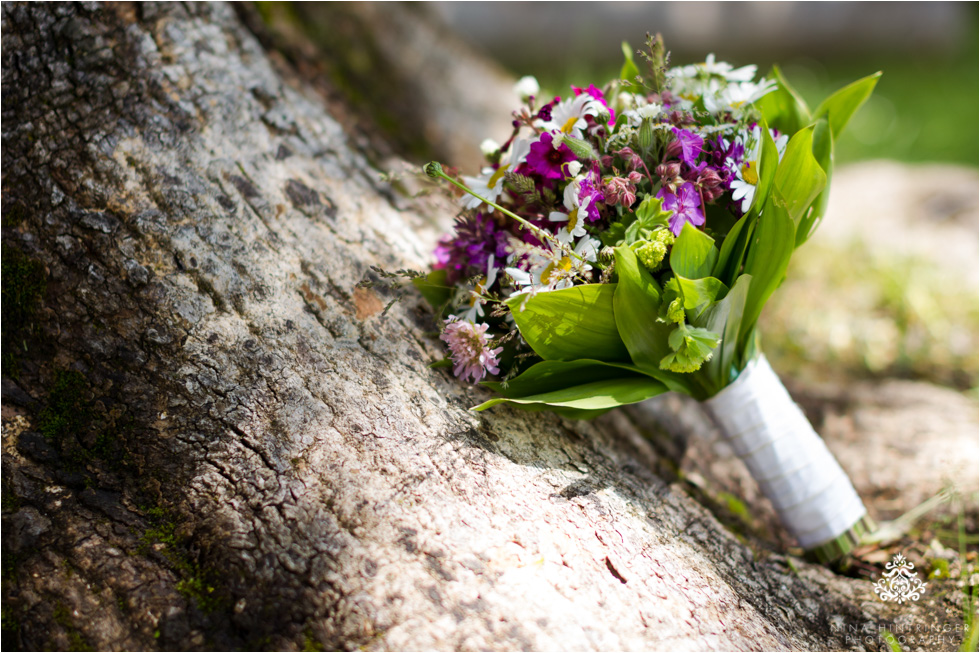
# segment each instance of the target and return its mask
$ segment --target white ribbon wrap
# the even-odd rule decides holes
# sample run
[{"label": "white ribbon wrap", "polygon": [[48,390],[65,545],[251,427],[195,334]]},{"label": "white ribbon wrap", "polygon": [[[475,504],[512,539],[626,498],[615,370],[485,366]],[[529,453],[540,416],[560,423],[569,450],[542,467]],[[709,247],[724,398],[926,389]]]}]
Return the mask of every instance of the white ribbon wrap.
[{"label": "white ribbon wrap", "polygon": [[817,547],[843,534],[865,515],[866,509],[846,474],[794,402],[764,356],[760,355],[748,365],[734,382],[704,404],[739,457],[743,460],[765,495],[775,507],[787,531],[806,549]]}]

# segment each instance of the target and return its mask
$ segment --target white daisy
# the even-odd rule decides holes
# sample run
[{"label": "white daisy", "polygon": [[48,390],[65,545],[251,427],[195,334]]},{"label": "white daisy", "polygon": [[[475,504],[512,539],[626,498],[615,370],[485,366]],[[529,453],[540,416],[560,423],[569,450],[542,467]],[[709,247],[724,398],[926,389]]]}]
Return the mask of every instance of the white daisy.
[{"label": "white daisy", "polygon": [[545,121],[539,119],[535,121],[534,126],[549,131],[558,131],[562,133],[579,139],[583,138],[583,131],[589,125],[584,117],[590,115],[595,117],[606,110],[603,104],[585,92],[575,97],[560,102],[552,108],[551,120]]},{"label": "white daisy", "polygon": [[593,269],[589,263],[596,260],[601,243],[597,240],[586,236],[579,241],[574,250],[574,257],[564,248],[549,242],[547,249],[541,248],[531,254],[527,263],[527,270],[512,267],[505,270],[518,288],[512,295],[541,292],[566,288],[572,286],[575,278],[583,275]]},{"label": "white daisy", "polygon": [[[510,144],[507,153],[503,154],[499,167],[495,170],[491,167],[482,168],[481,175],[474,177],[466,176],[462,177],[464,184],[478,195],[490,201],[496,201],[502,191],[506,172],[514,169],[524,161],[530,151],[530,143],[528,139],[517,138]],[[483,203],[481,199],[467,193],[459,200],[466,209],[475,209]],[[493,206],[488,206],[488,212],[494,212]]]},{"label": "white daisy", "polygon": [[758,68],[754,65],[748,65],[735,69],[729,63],[714,60],[716,56],[712,53],[707,55],[705,62],[676,68],[669,71],[668,76],[679,78],[692,78],[708,76],[714,76],[721,77],[730,82],[744,82],[751,81],[754,77]]},{"label": "white daisy", "polygon": [[563,222],[567,223],[557,232],[557,238],[562,244],[567,244],[586,235],[585,224],[585,218],[591,203],[595,200],[595,196],[588,196],[583,206],[581,195],[581,182],[586,178],[580,175],[573,178],[564,189],[564,206],[568,209],[568,213],[557,212],[550,212],[548,219],[553,222]]},{"label": "white daisy", "polygon": [[[742,144],[744,148],[744,157],[741,165],[729,164],[729,168],[736,175],[731,184],[732,200],[741,201],[741,213],[747,214],[752,205],[758,180],[758,164],[761,151],[761,130],[759,125],[755,125],[751,132],[740,132],[735,141]],[[779,161],[783,158],[788,140],[788,135],[784,134],[775,139],[776,147]]]},{"label": "white daisy", "polygon": [[478,317],[482,318],[484,315],[483,305],[485,302],[484,296],[488,288],[492,287],[496,280],[499,268],[495,266],[495,257],[492,253],[488,258],[486,275],[481,279],[477,281],[473,289],[469,291],[469,308],[459,315],[464,319],[475,323]]}]

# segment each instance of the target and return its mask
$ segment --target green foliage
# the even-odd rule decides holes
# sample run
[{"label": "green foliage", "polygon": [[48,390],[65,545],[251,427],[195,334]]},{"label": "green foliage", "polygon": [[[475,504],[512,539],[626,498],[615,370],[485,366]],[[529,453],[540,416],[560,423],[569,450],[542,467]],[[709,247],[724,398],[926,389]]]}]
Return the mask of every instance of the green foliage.
[{"label": "green foliage", "polygon": [[607,361],[629,361],[629,354],[616,327],[613,311],[613,298],[616,288],[615,284],[588,284],[538,294],[532,297],[517,295],[504,302],[511,308],[516,323],[524,339],[539,356],[546,360],[573,360],[585,358]]},{"label": "green foliage", "polygon": [[790,139],[784,156],[778,167],[773,182],[776,201],[783,205],[796,225],[798,225],[804,213],[824,188],[827,182],[827,175],[813,155],[813,127],[811,126],[798,132]]},{"label": "green foliage", "polygon": [[2,272],[2,285],[0,289],[2,293],[2,319],[0,323],[2,334],[2,366],[5,375],[16,376],[18,358],[28,351],[28,340],[36,330],[34,320],[39,306],[46,291],[45,269],[41,263],[28,257],[17,248],[3,244],[0,265]]},{"label": "green foliage", "polygon": [[711,358],[713,351],[720,342],[720,335],[700,327],[694,327],[681,323],[673,330],[668,338],[668,343],[673,351],[665,356],[660,362],[661,369],[667,370],[679,373],[688,373],[698,371],[703,364]]},{"label": "green foliage", "polygon": [[719,252],[712,238],[705,233],[699,230],[690,223],[686,222],[672,248],[670,258],[670,266],[675,274],[691,279],[700,279],[710,275],[719,256]]}]

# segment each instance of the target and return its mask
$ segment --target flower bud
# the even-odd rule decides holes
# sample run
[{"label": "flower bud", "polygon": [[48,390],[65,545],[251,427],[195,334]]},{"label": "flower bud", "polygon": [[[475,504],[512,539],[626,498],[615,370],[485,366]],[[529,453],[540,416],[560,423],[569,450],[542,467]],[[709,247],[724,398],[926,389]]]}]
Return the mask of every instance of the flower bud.
[{"label": "flower bud", "polygon": [[681,154],[683,150],[683,147],[680,139],[675,138],[675,139],[668,143],[666,148],[665,155],[668,158],[678,158]]},{"label": "flower bud", "polygon": [[521,97],[522,101],[526,101],[532,96],[537,95],[540,91],[540,87],[535,77],[531,76],[524,76],[514,86],[514,92],[518,94]]},{"label": "flower bud", "polygon": [[648,150],[652,147],[654,140],[654,133],[652,123],[652,121],[648,119],[644,119],[641,124],[638,133],[638,142],[641,149],[645,151]]}]

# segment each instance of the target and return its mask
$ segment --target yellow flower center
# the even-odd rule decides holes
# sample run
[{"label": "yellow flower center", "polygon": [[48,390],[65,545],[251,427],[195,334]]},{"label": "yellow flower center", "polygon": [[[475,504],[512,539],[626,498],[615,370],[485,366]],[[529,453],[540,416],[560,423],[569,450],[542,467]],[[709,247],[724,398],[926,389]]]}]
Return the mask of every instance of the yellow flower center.
[{"label": "yellow flower center", "polygon": [[579,119],[578,117],[574,116],[569,118],[563,126],[562,125],[561,131],[566,134],[570,134],[574,128]]},{"label": "yellow flower center", "polygon": [[578,222],[579,216],[579,208],[577,207],[569,213],[568,220],[568,225],[567,229],[570,234],[576,227]]},{"label": "yellow flower center", "polygon": [[573,264],[571,259],[566,256],[561,259],[557,262],[552,262],[548,264],[542,273],[541,278],[543,284],[547,284],[559,280],[563,275],[571,270]]},{"label": "yellow flower center", "polygon": [[494,188],[499,181],[504,175],[510,166],[510,164],[506,164],[500,166],[496,172],[490,177],[488,184],[488,188]]},{"label": "yellow flower center", "polygon": [[741,173],[744,181],[752,185],[756,185],[758,181],[757,163],[749,161],[742,167]]}]

